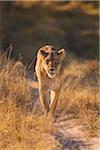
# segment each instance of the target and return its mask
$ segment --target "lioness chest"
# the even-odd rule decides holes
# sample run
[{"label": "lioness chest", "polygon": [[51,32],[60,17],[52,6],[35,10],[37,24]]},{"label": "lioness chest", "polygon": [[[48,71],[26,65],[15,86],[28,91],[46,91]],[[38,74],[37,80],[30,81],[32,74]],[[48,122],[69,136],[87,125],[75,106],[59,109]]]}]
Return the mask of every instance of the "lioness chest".
[{"label": "lioness chest", "polygon": [[49,90],[58,90],[60,88],[61,84],[60,80],[57,78],[55,79],[49,79],[45,82],[46,86],[48,89]]}]

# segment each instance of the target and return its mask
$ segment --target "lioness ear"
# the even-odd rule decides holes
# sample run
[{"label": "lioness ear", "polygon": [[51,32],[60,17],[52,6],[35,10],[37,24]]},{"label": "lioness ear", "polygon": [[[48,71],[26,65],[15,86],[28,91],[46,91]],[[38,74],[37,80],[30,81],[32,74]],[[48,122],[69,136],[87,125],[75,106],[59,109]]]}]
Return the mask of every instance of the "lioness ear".
[{"label": "lioness ear", "polygon": [[40,53],[45,57],[49,56],[48,55],[48,53],[42,50],[40,50]]},{"label": "lioness ear", "polygon": [[63,60],[66,54],[66,53],[65,49],[60,49],[58,52],[59,57],[60,55],[61,60]]}]

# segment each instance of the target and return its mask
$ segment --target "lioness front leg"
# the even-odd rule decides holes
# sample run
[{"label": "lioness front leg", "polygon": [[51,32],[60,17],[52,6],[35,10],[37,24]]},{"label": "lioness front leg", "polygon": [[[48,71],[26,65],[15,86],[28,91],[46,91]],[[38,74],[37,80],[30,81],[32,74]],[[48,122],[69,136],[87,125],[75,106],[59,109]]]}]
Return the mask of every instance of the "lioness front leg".
[{"label": "lioness front leg", "polygon": [[52,89],[51,93],[51,97],[50,108],[50,114],[53,115],[54,115],[57,104],[59,96],[59,92],[61,92],[59,90],[53,91]]},{"label": "lioness front leg", "polygon": [[39,95],[42,106],[44,113],[47,113],[49,110],[49,105],[46,98],[47,92],[46,88],[44,87],[40,87],[39,90]]}]

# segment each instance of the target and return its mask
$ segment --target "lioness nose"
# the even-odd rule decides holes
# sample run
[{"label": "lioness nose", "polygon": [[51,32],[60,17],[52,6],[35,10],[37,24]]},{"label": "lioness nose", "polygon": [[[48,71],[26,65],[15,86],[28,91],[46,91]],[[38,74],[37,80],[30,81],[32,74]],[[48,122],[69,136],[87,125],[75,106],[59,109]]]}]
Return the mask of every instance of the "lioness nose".
[{"label": "lioness nose", "polygon": [[50,71],[53,71],[51,72],[55,71],[55,68],[50,68]]}]

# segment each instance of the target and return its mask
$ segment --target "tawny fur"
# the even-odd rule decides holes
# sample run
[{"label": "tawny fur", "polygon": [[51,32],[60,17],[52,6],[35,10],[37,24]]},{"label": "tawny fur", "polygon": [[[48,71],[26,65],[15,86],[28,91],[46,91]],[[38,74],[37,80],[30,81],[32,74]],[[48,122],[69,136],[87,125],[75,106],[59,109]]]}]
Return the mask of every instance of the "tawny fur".
[{"label": "tawny fur", "polygon": [[[37,60],[35,69],[38,80],[39,86],[39,95],[40,99],[43,109],[44,112],[50,112],[50,114],[54,114],[57,104],[59,97],[60,92],[62,83],[61,78],[62,73],[63,61],[66,53],[64,49],[62,49],[58,51],[55,50],[53,46],[49,45],[47,45],[41,48],[40,48],[37,54]],[[50,97],[50,101],[48,101],[47,97],[48,93],[49,91]]]}]

